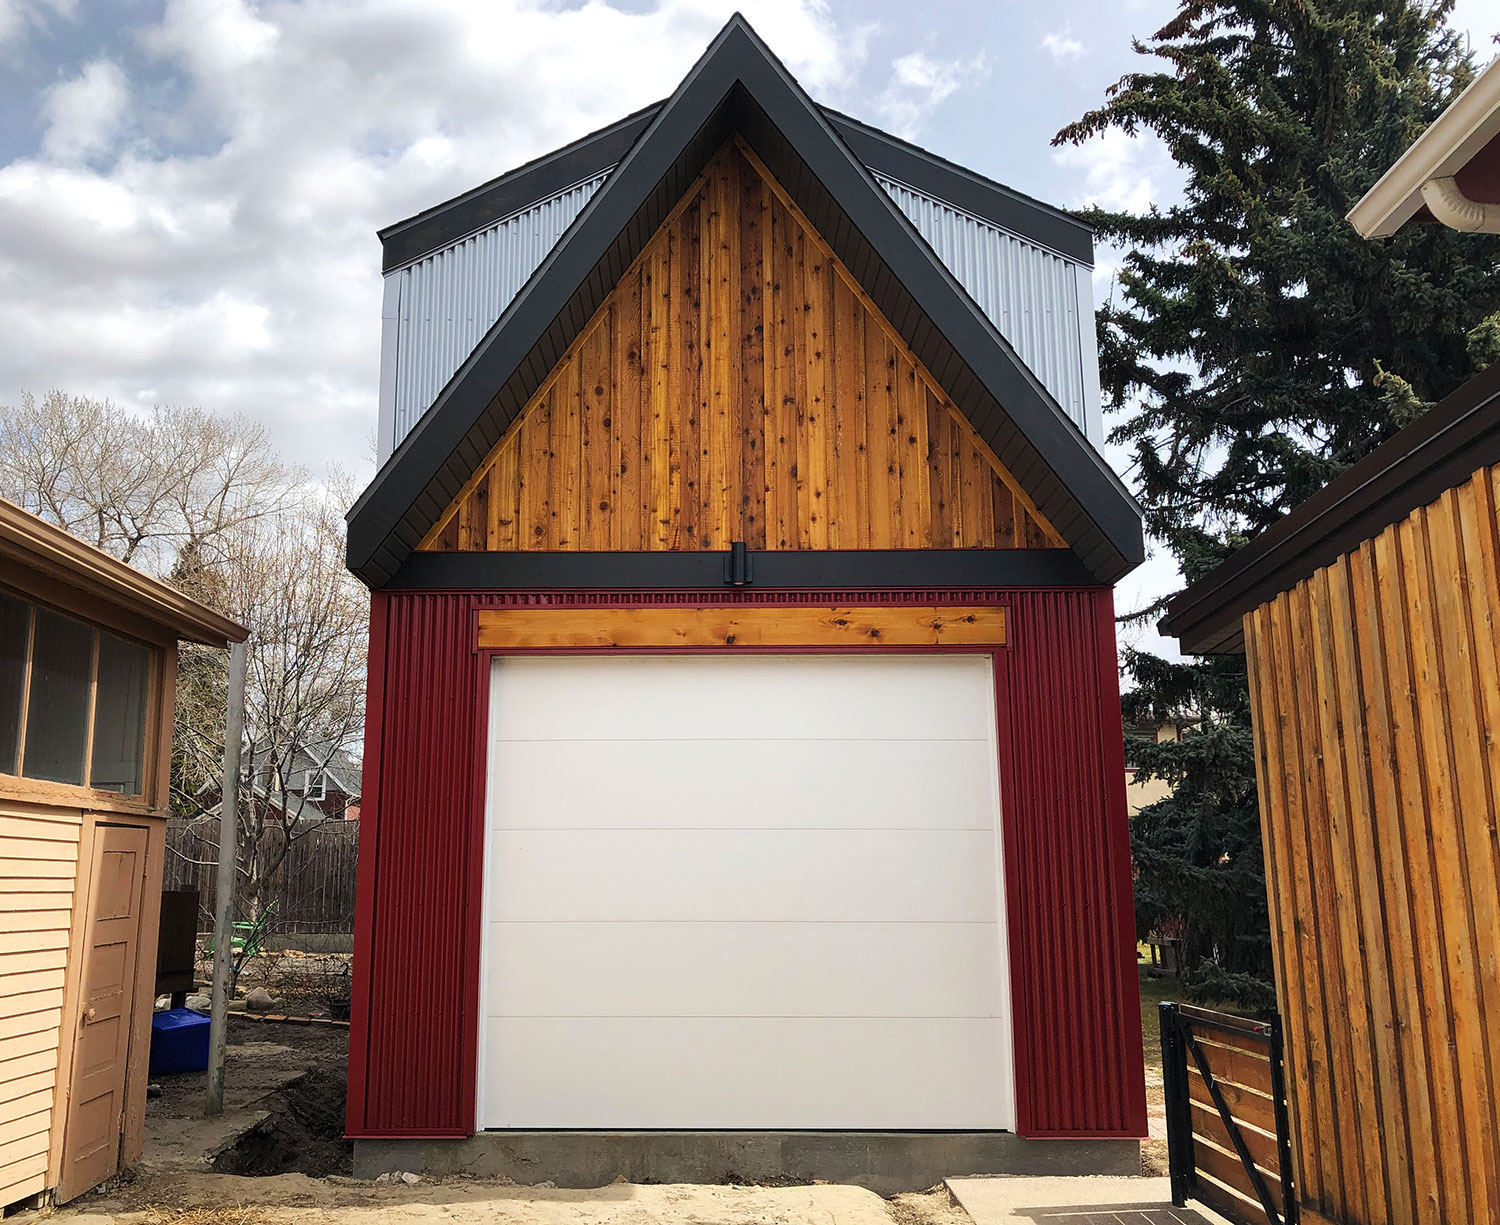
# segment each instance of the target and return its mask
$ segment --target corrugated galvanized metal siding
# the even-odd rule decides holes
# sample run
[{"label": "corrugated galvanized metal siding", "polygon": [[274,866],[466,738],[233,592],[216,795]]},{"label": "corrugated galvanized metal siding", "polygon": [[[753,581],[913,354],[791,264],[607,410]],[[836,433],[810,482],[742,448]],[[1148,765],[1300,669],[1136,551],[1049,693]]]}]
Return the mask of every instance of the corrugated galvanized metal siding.
[{"label": "corrugated galvanized metal siding", "polygon": [[[392,404],[378,444],[382,461],[411,429],[605,179],[608,173],[574,186],[387,277],[387,294],[396,294],[395,323],[382,341],[382,404]],[[895,181],[876,175],[878,181],[1043,384],[1096,445],[1100,436],[1097,376],[1090,377],[1094,363],[1092,300],[1080,301],[1090,282],[1078,274],[1083,265]]]},{"label": "corrugated galvanized metal siding", "polygon": [[380,442],[382,460],[408,432],[538,266],[604,180],[606,172],[536,204],[388,276],[399,294],[394,342],[394,437]]},{"label": "corrugated galvanized metal siding", "polygon": [[664,593],[379,593],[372,627],[370,720],[366,762],[348,1127],[354,1137],[463,1135],[474,1127],[482,876],[484,727],[487,713],[486,657],[474,653],[475,609],[525,603],[570,605],[862,603],[995,603],[1008,608],[1008,647],[1001,652],[1002,790],[1015,1035],[1018,1130],[1023,1135],[1143,1135],[1145,1111],[1124,789],[1123,754],[1110,593],[1102,589],[991,591],[924,589],[786,593],[676,590]]},{"label": "corrugated galvanized metal siding", "polygon": [[[905,185],[877,174],[876,178],[954,276],[1016,350],[1019,356],[1086,434],[1088,408],[1085,401],[1084,361],[1080,343],[1080,308],[1076,262]],[[1092,301],[1084,304],[1092,327]]]}]

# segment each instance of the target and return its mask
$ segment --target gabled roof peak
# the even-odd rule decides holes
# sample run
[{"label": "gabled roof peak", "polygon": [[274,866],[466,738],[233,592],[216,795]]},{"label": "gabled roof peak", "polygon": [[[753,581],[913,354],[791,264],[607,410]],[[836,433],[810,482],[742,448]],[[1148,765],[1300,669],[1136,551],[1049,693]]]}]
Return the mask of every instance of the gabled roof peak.
[{"label": "gabled roof peak", "polygon": [[822,111],[814,104],[742,16],[733,17],[623,155],[618,165],[382,469],[349,514],[349,567],[374,588],[388,583],[572,342],[709,158],[732,132],[742,135],[897,331],[1099,581],[1109,583],[1137,565],[1144,555],[1139,510],[1116,476],[884,192]]}]

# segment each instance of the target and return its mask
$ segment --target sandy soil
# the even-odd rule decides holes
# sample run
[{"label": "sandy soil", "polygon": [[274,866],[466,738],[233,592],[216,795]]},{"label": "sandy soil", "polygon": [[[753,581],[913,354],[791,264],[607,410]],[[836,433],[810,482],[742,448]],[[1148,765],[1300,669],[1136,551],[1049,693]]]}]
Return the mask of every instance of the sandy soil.
[{"label": "sandy soil", "polygon": [[639,1186],[621,1183],[593,1190],[569,1190],[512,1186],[467,1179],[426,1180],[414,1186],[380,1186],[342,1178],[312,1179],[299,1174],[256,1178],[209,1174],[156,1174],[93,1194],[58,1212],[52,1219],[77,1225],[263,1225],[286,1222],[314,1225],[384,1225],[388,1222],[509,1225],[894,1225],[887,1203],[872,1192],[850,1186],[822,1185],[781,1188],[717,1186]]}]

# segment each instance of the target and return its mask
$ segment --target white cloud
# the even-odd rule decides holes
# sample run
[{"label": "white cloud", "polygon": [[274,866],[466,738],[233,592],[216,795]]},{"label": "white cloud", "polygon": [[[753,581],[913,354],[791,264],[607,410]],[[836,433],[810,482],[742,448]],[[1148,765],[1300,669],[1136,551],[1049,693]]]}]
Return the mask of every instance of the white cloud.
[{"label": "white cloud", "polygon": [[876,101],[876,108],[883,120],[897,136],[912,139],[940,104],[959,90],[987,76],[989,69],[987,59],[982,52],[968,59],[940,59],[918,49],[893,60],[890,80]]},{"label": "white cloud", "polygon": [[1180,175],[1160,137],[1148,132],[1132,136],[1117,128],[1111,128],[1079,145],[1062,146],[1052,155],[1057,164],[1082,174],[1083,188],[1070,203],[1074,206],[1093,204],[1114,211],[1143,212],[1154,203],[1162,203],[1168,196],[1177,197]]},{"label": "white cloud", "polygon": [[29,30],[46,22],[49,14],[71,19],[76,17],[77,0],[0,0],[0,49],[11,42],[20,40]]},{"label": "white cloud", "polygon": [[48,124],[42,140],[42,151],[48,157],[62,162],[87,159],[107,148],[120,129],[129,98],[128,82],[120,66],[107,59],[96,59],[86,65],[78,76],[54,86],[47,94],[41,111]]},{"label": "white cloud", "polygon": [[1042,47],[1050,53],[1054,60],[1061,62],[1076,60],[1082,57],[1086,50],[1082,42],[1072,36],[1071,26],[1066,26],[1061,30],[1048,33],[1041,40]]},{"label": "white cloud", "polygon": [[375,229],[451,196],[669,93],[737,6],[813,93],[838,105],[862,69],[864,31],[837,23],[824,0],[663,0],[647,11],[627,13],[596,0],[564,9],[527,0],[303,0],[169,0],[157,24],[131,32],[148,62],[128,79],[108,60],[90,64],[46,97],[44,139],[36,154],[0,165],[0,360],[0,401],[55,386],[143,407],[157,400],[248,413],[267,423],[293,459],[363,467],[375,418],[381,285]]}]

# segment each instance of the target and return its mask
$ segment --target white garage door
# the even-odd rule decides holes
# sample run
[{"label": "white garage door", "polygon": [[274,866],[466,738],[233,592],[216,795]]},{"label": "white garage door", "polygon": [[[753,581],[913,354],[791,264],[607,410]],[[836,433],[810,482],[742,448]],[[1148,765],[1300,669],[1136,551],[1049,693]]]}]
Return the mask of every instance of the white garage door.
[{"label": "white garage door", "polygon": [[479,1125],[488,1128],[730,1129],[986,1129],[1014,1127],[1007,974],[1000,879],[994,690],[987,656],[706,656],[497,658],[492,678]]}]

